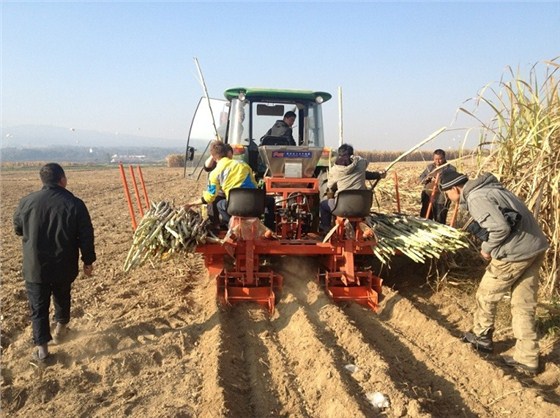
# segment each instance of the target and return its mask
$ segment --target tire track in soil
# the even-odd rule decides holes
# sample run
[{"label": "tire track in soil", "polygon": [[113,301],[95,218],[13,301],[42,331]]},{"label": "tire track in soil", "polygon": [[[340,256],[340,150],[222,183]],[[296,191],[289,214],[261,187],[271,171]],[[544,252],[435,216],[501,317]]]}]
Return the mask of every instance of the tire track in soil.
[{"label": "tire track in soil", "polygon": [[[226,308],[217,305],[216,296],[215,279],[210,279],[205,283],[198,286],[193,297],[201,303],[200,331],[196,343],[196,369],[201,370],[198,374],[198,392],[202,398],[197,406],[196,416],[208,417],[239,416],[249,417],[275,414],[282,409],[281,395],[274,390],[275,387],[288,387],[290,383],[289,378],[279,382],[276,376],[270,373],[270,368],[284,367],[274,342],[264,340],[272,334],[268,315],[262,308],[247,304]],[[297,408],[298,401],[291,404]]]},{"label": "tire track in soil", "polygon": [[[332,357],[328,345],[324,342],[323,330],[317,328],[310,317],[305,306],[300,303],[296,297],[288,294],[285,300],[277,307],[283,311],[275,322],[276,332],[290,362],[289,366],[296,377],[296,383],[308,406],[308,412],[310,416],[332,417],[350,417],[370,415],[372,411],[365,401],[355,394],[353,384],[343,372],[343,368]],[[284,289],[289,292],[289,287]]]},{"label": "tire track in soil", "polygon": [[[223,352],[220,361],[222,386],[234,389],[227,392],[226,405],[233,416],[277,416],[285,413],[284,404],[291,404],[290,408],[297,407],[298,403],[289,402],[293,397],[297,398],[297,392],[290,387],[290,380],[286,372],[279,375],[274,371],[286,369],[286,364],[279,350],[278,342],[274,340],[270,321],[266,312],[259,307],[248,305],[239,305],[222,314],[223,337],[224,345],[227,345],[227,350]],[[305,416],[305,410],[299,407],[298,416]],[[242,410],[241,405],[247,406],[251,410]]]},{"label": "tire track in soil", "polygon": [[[378,315],[356,304],[349,304],[345,307],[336,307],[315,283],[310,283],[307,290],[293,283],[306,283],[305,276],[314,277],[314,266],[309,267],[309,260],[286,258],[281,264],[280,270],[286,279],[284,290],[289,289],[295,292],[301,302],[307,300],[309,316],[317,328],[323,326],[331,331],[335,340],[333,353],[334,357],[356,361],[361,369],[366,364],[363,376],[355,376],[363,392],[371,391],[371,379],[381,380],[382,392],[388,394],[392,402],[391,408],[397,417],[406,412],[407,416],[421,416],[420,409],[436,416],[501,416],[506,413],[524,416],[537,409],[554,416],[555,406],[538,398],[533,390],[525,388],[519,381],[511,379],[500,369],[484,361],[479,354],[453,336],[443,327],[417,310],[411,302],[388,290]],[[500,400],[513,395],[521,400],[513,405],[508,401],[508,410],[500,407]],[[461,361],[453,361],[456,356],[460,357]],[[318,290],[313,297],[313,288]],[[304,266],[307,262],[307,273]]]},{"label": "tire track in soil", "polygon": [[[410,397],[397,386],[389,377],[390,364],[377,352],[374,345],[362,336],[363,332],[344,313],[341,309],[330,301],[318,283],[309,279],[315,275],[316,269],[309,268],[309,263],[300,259],[285,259],[281,266],[282,273],[292,280],[285,280],[284,292],[288,288],[305,308],[311,321],[317,329],[322,329],[321,338],[330,351],[329,355],[334,359],[337,368],[344,371],[351,392],[362,402],[365,416],[377,415],[381,412],[365,401],[367,393],[380,392],[387,396],[391,403],[391,409],[386,412],[392,416],[407,416],[416,417],[425,416],[414,396]],[[355,365],[358,369],[352,373],[345,369],[345,365]],[[372,311],[359,307],[362,315],[374,315]]]},{"label": "tire track in soil", "polygon": [[220,378],[219,356],[218,351],[222,349],[221,326],[217,317],[212,317],[205,326],[213,327],[207,331],[203,332],[198,340],[198,348],[196,351],[195,369],[199,371],[196,376],[197,392],[199,397],[199,401],[196,405],[196,412],[195,416],[206,417],[218,417],[227,415],[225,407],[226,403],[226,393],[227,388],[220,384],[221,376]]},{"label": "tire track in soil", "polygon": [[378,354],[389,366],[387,373],[390,379],[394,382],[398,390],[404,393],[411,398],[416,399],[424,410],[437,416],[464,416],[469,417],[486,416],[487,412],[484,408],[478,407],[480,401],[470,402],[465,399],[465,394],[456,386],[454,376],[446,373],[439,368],[430,359],[430,355],[413,343],[409,344],[404,343],[405,338],[397,332],[386,325],[377,318],[367,317],[361,308],[350,306],[345,311],[347,321],[355,323],[358,331],[370,346],[374,347]]},{"label": "tire track in soil", "polygon": [[[308,316],[306,304],[301,304],[288,288],[273,317],[269,318],[267,313],[262,308],[243,304],[224,310],[216,310],[219,321],[214,330],[214,337],[219,334],[219,342],[212,338],[205,338],[210,331],[203,334],[200,339],[199,349],[214,352],[219,352],[215,374],[204,373],[203,392],[219,391],[219,399],[211,398],[215,405],[223,401],[223,410],[214,409],[208,416],[299,416],[350,417],[372,415],[373,408],[357,390],[357,386],[342,367],[332,357],[328,345],[324,343],[324,331],[316,326]],[[215,359],[205,357],[203,368],[207,370],[213,367]],[[203,401],[200,411],[208,412],[209,401]],[[215,351],[215,344],[219,344],[219,349]],[[206,344],[213,344],[212,348]]]},{"label": "tire track in soil", "polygon": [[[308,287],[316,271],[305,267],[298,258],[285,258],[278,268],[285,278],[281,301],[278,306],[279,317],[275,324],[279,337],[293,358],[296,365],[305,370],[295,369],[298,375],[302,375],[309,392],[308,396],[311,416],[371,416],[378,413],[366,399],[364,391],[344,366],[351,362],[347,353],[338,346],[329,329],[323,322],[317,319],[317,305],[307,299],[315,294]],[[282,267],[287,263],[292,267],[294,272]]]},{"label": "tire track in soil", "polygon": [[188,384],[192,387],[195,404],[193,406],[195,411],[194,416],[201,417],[218,417],[228,415],[225,406],[225,391],[220,383],[219,352],[223,349],[222,328],[219,309],[215,301],[216,299],[215,281],[208,278],[208,273],[200,275],[206,279],[195,282],[194,287],[190,293],[192,300],[197,302],[196,311],[192,317],[197,318],[197,323],[192,333],[193,349],[190,354],[193,367],[196,372],[190,376]]},{"label": "tire track in soil", "polygon": [[[531,416],[534,410],[539,410],[545,416],[554,416],[557,412],[557,407],[538,397],[537,391],[526,387],[523,382],[506,375],[502,369],[486,361],[483,355],[477,352],[468,345],[463,343],[435,320],[421,313],[411,301],[393,292],[388,292],[379,315],[381,325],[396,336],[402,344],[406,345],[418,358],[441,376],[445,376],[461,393],[464,400],[478,416],[502,416],[507,413],[517,416]],[[519,402],[508,402],[506,410],[500,405],[500,401],[512,396],[516,397]],[[364,327],[376,322],[368,317],[362,317]],[[352,307],[353,317],[356,316],[356,307]]]}]

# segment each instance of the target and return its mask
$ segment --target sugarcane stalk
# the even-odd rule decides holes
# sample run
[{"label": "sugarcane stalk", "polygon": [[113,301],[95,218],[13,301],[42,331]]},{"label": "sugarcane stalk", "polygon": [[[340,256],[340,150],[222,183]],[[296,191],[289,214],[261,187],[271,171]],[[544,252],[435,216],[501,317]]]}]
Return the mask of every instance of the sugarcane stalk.
[{"label": "sugarcane stalk", "polygon": [[125,271],[141,265],[148,260],[167,259],[176,254],[195,251],[197,245],[212,240],[218,240],[215,236],[208,237],[208,220],[203,219],[199,213],[183,208],[175,209],[168,201],[152,202],[150,208],[141,221],[135,232],[132,245],[127,255],[124,266]]},{"label": "sugarcane stalk", "polygon": [[448,226],[420,218],[401,215],[385,215],[373,213],[370,217],[366,219],[366,224],[373,229],[376,237],[376,243],[372,244],[374,255],[383,263],[387,265],[391,256],[399,252],[417,262],[424,262],[428,259],[433,258],[438,259],[444,251],[454,251],[468,246],[464,239],[464,233]]}]

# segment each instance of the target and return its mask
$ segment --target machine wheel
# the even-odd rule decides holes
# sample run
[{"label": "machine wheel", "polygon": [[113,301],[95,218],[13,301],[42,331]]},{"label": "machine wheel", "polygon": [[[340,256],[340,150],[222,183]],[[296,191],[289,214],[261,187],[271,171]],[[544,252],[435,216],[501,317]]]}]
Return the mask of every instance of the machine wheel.
[{"label": "machine wheel", "polygon": [[275,302],[274,304],[275,306],[278,305],[279,302],[281,297],[282,297],[282,292],[279,290],[273,290],[273,291],[275,298]]}]

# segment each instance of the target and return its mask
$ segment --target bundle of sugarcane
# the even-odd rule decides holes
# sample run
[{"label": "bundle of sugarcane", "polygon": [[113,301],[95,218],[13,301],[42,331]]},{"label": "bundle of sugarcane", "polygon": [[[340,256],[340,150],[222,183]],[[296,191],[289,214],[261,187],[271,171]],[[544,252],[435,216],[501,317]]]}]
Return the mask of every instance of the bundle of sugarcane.
[{"label": "bundle of sugarcane", "polygon": [[208,229],[209,219],[203,219],[201,214],[193,210],[182,207],[178,209],[174,208],[171,203],[164,201],[152,202],[150,210],[144,215],[134,233],[132,245],[128,253],[123,269],[128,272],[131,268],[141,266],[147,259],[166,259],[173,255],[194,252],[197,245],[205,243],[208,239]]},{"label": "bundle of sugarcane", "polygon": [[465,238],[466,234],[460,230],[423,218],[398,214],[380,214],[374,213],[366,219],[366,223],[374,230],[377,240],[373,248],[375,256],[383,263],[388,263],[391,256],[400,253],[421,264],[430,258],[439,258],[444,251],[455,251],[459,249],[468,247],[468,243]]}]

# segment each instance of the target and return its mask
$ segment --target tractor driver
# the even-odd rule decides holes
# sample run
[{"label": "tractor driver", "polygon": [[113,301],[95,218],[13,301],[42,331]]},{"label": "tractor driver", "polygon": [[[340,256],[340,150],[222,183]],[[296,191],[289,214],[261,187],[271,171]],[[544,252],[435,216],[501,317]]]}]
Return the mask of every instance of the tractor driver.
[{"label": "tractor driver", "polygon": [[296,115],[294,111],[289,111],[284,114],[283,120],[277,120],[273,126],[266,132],[265,137],[267,136],[280,137],[288,139],[288,145],[296,146],[295,140],[293,137],[292,127],[295,123]]}]

